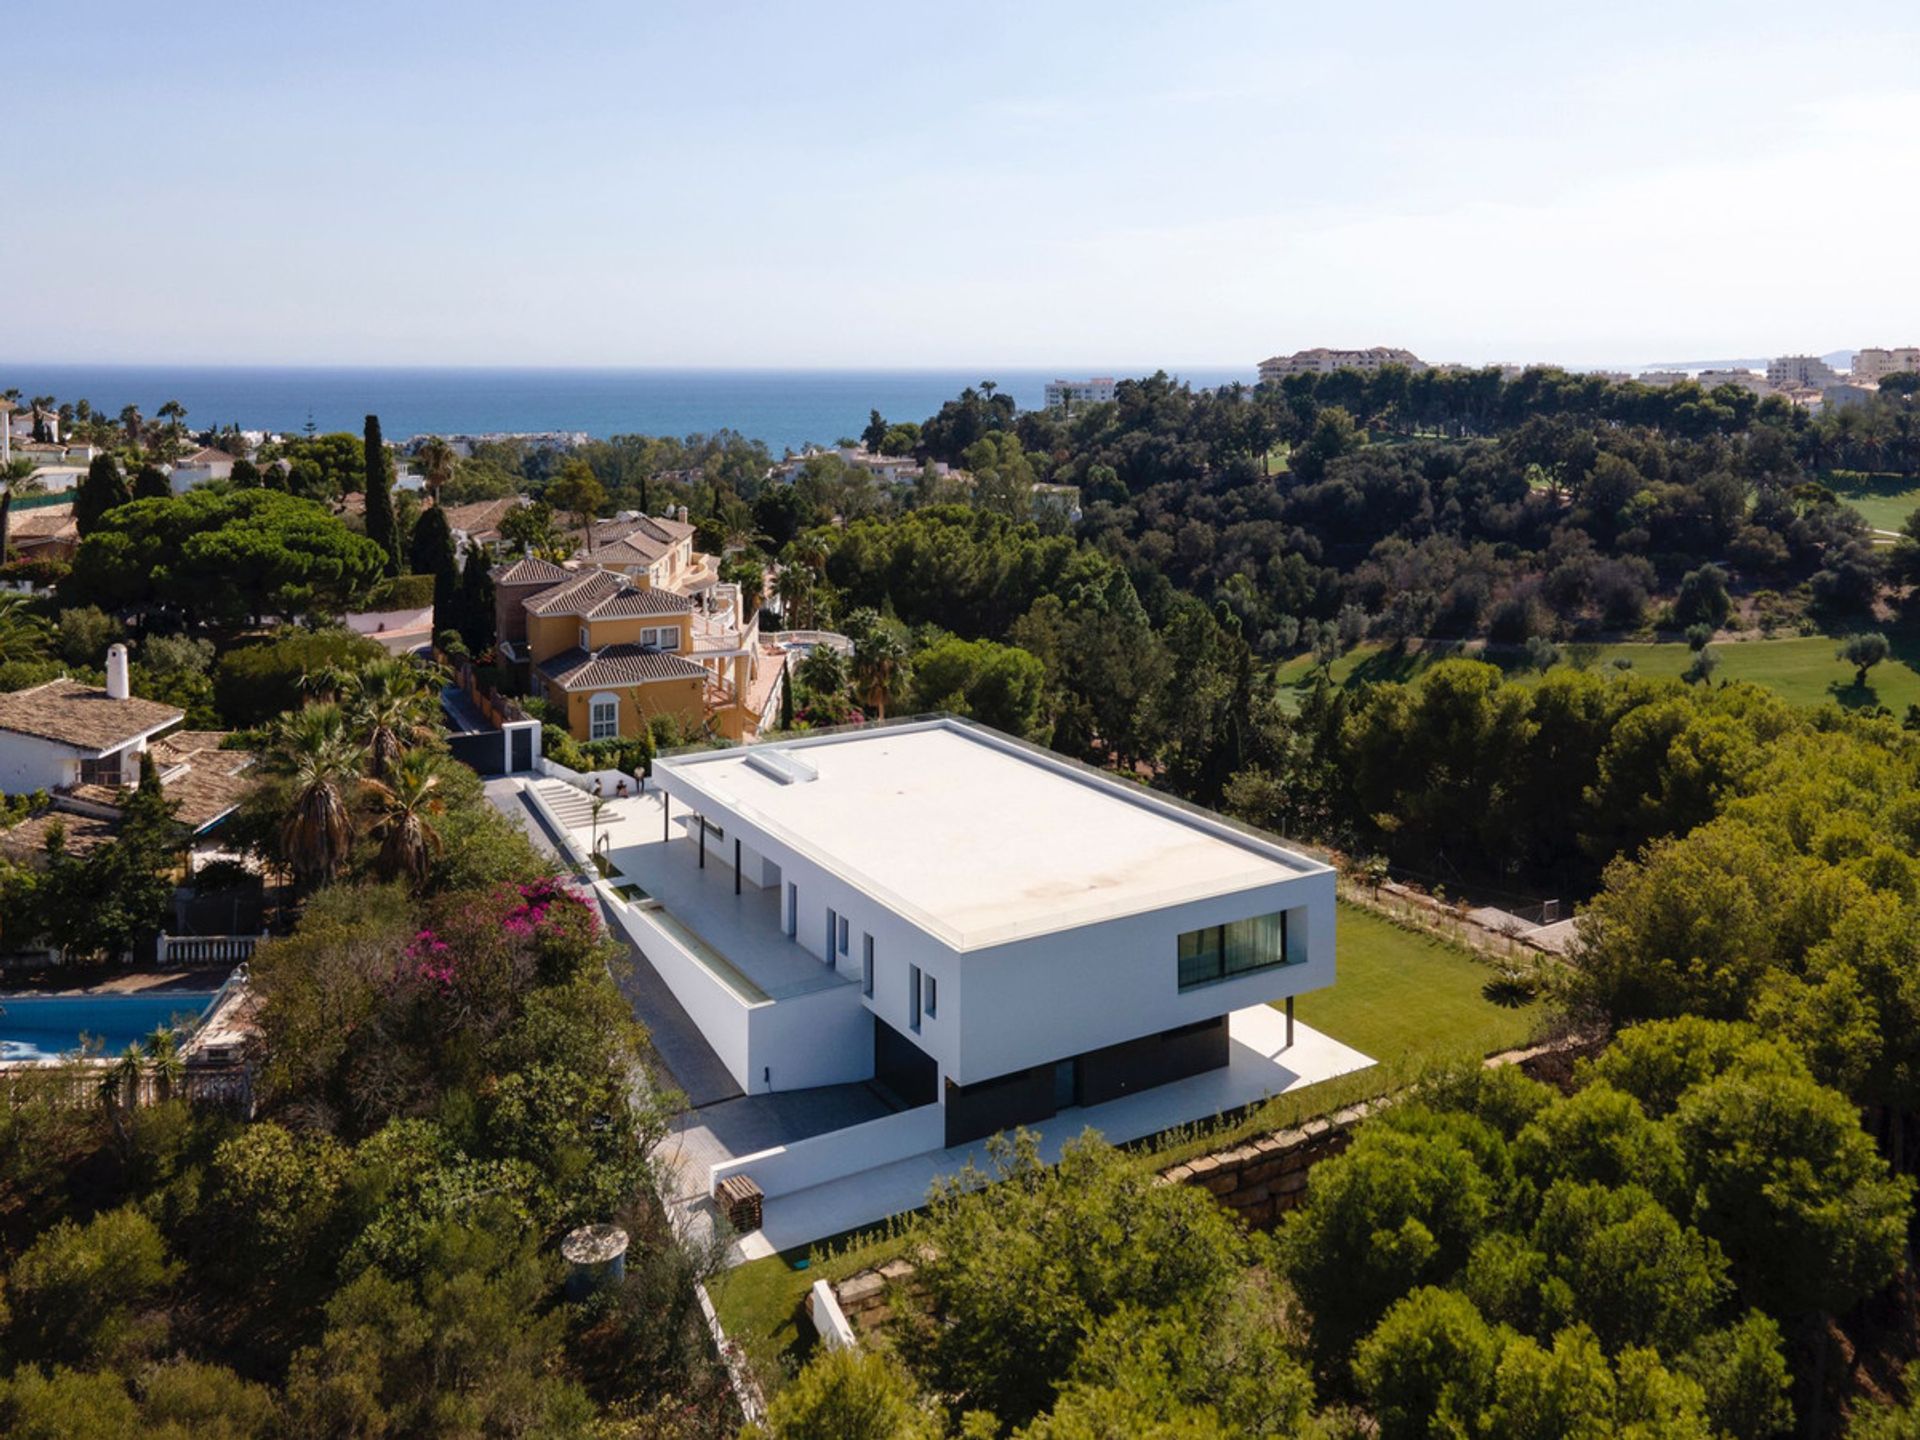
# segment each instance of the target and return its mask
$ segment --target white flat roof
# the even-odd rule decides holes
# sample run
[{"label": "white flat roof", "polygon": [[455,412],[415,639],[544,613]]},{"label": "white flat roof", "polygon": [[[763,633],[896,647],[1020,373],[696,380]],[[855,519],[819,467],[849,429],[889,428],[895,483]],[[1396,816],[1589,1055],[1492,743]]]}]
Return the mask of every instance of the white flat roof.
[{"label": "white flat roof", "polygon": [[[1321,863],[1165,802],[1165,798],[958,722],[937,721],[662,759],[655,772],[676,797],[720,820],[728,810],[963,950],[1276,883],[1326,869]],[[818,777],[782,781],[779,767],[749,763],[755,749],[790,752]]]}]

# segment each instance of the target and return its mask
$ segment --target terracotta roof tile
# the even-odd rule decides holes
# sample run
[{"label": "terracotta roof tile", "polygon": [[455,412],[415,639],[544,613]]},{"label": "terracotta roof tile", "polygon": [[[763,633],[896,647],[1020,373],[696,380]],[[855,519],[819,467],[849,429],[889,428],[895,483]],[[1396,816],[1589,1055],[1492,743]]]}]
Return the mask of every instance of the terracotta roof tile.
[{"label": "terracotta roof tile", "polygon": [[673,653],[629,645],[615,645],[593,654],[576,647],[541,662],[537,669],[565,690],[613,688],[660,681],[708,678],[706,669]]},{"label": "terracotta roof tile", "polygon": [[509,564],[494,568],[492,578],[496,585],[545,584],[558,584],[575,578],[577,573],[536,556],[525,556]]}]

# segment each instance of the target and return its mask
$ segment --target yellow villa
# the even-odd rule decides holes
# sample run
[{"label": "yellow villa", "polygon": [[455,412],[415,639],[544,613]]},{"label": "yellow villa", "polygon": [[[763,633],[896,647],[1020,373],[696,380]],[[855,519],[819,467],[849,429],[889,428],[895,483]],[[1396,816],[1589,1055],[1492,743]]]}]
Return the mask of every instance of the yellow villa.
[{"label": "yellow villa", "polygon": [[[758,614],[743,619],[744,599],[738,586],[715,581],[711,558],[691,552],[690,526],[685,537],[672,535],[665,549],[633,574],[598,564],[601,555],[617,564],[636,557],[623,541],[578,556],[568,567],[530,556],[494,569],[497,638],[502,659],[525,666],[528,689],[566,716],[566,730],[579,741],[636,736],[656,717],[668,716],[689,733],[707,727],[727,739],[749,739],[777,707],[784,655],[758,638]],[[677,584],[658,583],[671,574]]]}]

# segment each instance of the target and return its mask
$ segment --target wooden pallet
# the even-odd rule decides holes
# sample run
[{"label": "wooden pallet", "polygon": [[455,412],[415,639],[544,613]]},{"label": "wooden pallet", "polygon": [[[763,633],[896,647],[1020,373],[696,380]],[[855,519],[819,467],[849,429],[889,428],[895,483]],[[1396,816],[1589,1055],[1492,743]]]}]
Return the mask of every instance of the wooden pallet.
[{"label": "wooden pallet", "polygon": [[735,1231],[745,1233],[761,1228],[764,1195],[759,1186],[743,1173],[724,1178],[715,1189],[715,1198],[722,1212]]}]

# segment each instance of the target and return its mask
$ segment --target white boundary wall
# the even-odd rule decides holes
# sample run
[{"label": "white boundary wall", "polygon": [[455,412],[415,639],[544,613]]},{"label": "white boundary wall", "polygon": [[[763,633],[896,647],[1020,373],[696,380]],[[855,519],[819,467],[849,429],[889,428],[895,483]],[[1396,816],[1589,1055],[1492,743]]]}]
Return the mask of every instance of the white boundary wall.
[{"label": "white boundary wall", "polygon": [[708,1194],[727,1176],[746,1172],[767,1197],[777,1197],[945,1147],[945,1108],[934,1103],[710,1166]]},{"label": "white boundary wall", "polygon": [[686,1011],[737,1084],[745,1091],[754,1091],[751,1038],[753,1016],[776,1008],[770,999],[749,1004],[663,929],[649,920],[645,911],[616,902],[607,907]]}]

